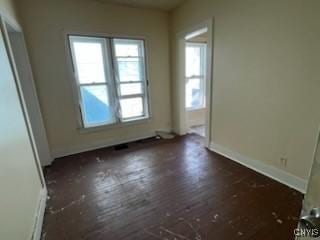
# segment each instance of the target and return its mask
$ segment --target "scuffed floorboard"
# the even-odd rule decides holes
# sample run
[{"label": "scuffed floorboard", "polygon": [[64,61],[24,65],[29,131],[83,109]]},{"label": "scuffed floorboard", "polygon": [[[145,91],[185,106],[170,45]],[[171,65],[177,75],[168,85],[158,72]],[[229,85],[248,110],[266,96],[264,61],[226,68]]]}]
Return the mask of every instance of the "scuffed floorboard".
[{"label": "scuffed floorboard", "polygon": [[293,230],[296,226],[302,202],[302,194],[208,150],[203,147],[201,138],[194,134],[169,140],[150,139],[129,144],[129,148],[117,151],[111,147],[57,159],[52,166],[45,169],[45,176],[47,181],[49,193],[42,238],[46,240],[78,240],[83,239],[100,240],[150,240],[154,239],[169,240],[226,240],[243,239],[266,240],[293,240]]}]

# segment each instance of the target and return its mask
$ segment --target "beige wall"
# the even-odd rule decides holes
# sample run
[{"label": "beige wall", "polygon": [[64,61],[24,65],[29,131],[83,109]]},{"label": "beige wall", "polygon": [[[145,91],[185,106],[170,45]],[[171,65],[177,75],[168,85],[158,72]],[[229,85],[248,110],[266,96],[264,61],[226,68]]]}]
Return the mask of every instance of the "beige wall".
[{"label": "beige wall", "polygon": [[[214,35],[214,66],[212,130],[213,142],[248,157],[283,170],[303,179],[307,179],[311,167],[317,131],[320,121],[319,105],[320,101],[320,67],[320,33],[319,29],[320,15],[320,1],[314,0],[274,0],[268,1],[258,0],[189,0],[172,14],[172,47],[176,49],[176,34],[213,17],[215,18]],[[178,108],[174,104],[174,125],[176,129],[179,122]],[[179,64],[174,50],[172,56],[173,70]],[[287,167],[280,165],[280,161],[282,157],[288,158]],[[173,87],[177,86],[176,72],[173,71]],[[173,104],[180,98],[178,94],[173,94]],[[174,93],[179,90],[174,89]]]},{"label": "beige wall", "polygon": [[[0,30],[0,70],[1,74],[0,89],[0,148],[0,239],[16,240],[31,239],[36,217],[42,187],[37,170],[36,163],[28,133],[25,119],[22,110],[15,82],[4,43],[4,38]],[[15,19],[14,10],[8,1],[1,1],[0,6],[1,12],[6,14],[9,18]]]},{"label": "beige wall", "polygon": [[[164,12],[105,4],[96,1],[78,0],[52,0],[48,1],[36,0],[18,0],[17,4],[23,24],[39,97],[50,146],[53,155],[59,155],[84,150],[91,147],[96,147],[115,142],[151,134],[158,130],[164,130],[171,129],[171,121],[169,61],[169,49],[168,14]],[[72,79],[67,61],[67,56],[64,33],[68,31],[74,31],[88,33],[104,33],[146,37],[147,43],[152,118],[150,122],[142,124],[132,125],[126,127],[86,133],[80,133],[77,127],[77,121],[71,84]]]}]

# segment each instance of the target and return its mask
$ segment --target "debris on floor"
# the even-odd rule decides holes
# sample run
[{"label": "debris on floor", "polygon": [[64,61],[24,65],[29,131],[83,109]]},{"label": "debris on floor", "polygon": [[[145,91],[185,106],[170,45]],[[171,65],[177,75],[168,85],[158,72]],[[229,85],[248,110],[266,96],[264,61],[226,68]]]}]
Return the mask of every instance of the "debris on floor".
[{"label": "debris on floor", "polygon": [[238,232],[238,236],[242,236],[244,234],[242,232]]},{"label": "debris on floor", "polygon": [[171,133],[163,131],[156,131],[157,136],[161,138],[162,139],[173,139],[175,136]]},{"label": "debris on floor", "polygon": [[277,222],[280,224],[284,223],[283,222],[281,219],[277,219]]},{"label": "debris on floor", "polygon": [[67,205],[59,209],[55,210],[53,210],[49,208],[49,213],[54,215],[55,214],[61,213],[62,212],[68,208],[69,208],[74,205],[76,204],[80,204],[84,201],[86,196],[84,195],[83,195],[77,200],[73,201]]}]

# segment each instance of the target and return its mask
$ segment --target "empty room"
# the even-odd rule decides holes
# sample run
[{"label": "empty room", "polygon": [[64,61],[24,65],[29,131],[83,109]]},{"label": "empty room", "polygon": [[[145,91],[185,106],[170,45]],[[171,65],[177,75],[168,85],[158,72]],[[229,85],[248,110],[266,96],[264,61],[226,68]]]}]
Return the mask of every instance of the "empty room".
[{"label": "empty room", "polygon": [[0,0],[0,240],[9,240],[267,240],[320,239],[320,4],[318,0],[27,0]]}]

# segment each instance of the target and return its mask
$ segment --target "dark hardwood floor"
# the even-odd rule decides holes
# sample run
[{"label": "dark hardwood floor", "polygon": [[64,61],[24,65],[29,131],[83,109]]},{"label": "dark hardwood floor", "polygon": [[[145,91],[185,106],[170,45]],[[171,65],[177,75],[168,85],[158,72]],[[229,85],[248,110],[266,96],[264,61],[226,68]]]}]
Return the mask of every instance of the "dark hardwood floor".
[{"label": "dark hardwood floor", "polygon": [[52,166],[45,169],[45,175],[48,186],[49,196],[45,217],[42,239],[51,240],[78,240],[83,239],[102,240],[225,240],[244,239],[267,240],[293,240],[293,229],[296,228],[303,197],[300,193],[208,150],[203,147],[201,138],[194,134],[169,140],[150,139],[129,144],[129,149],[117,150],[106,148],[57,159]]}]

